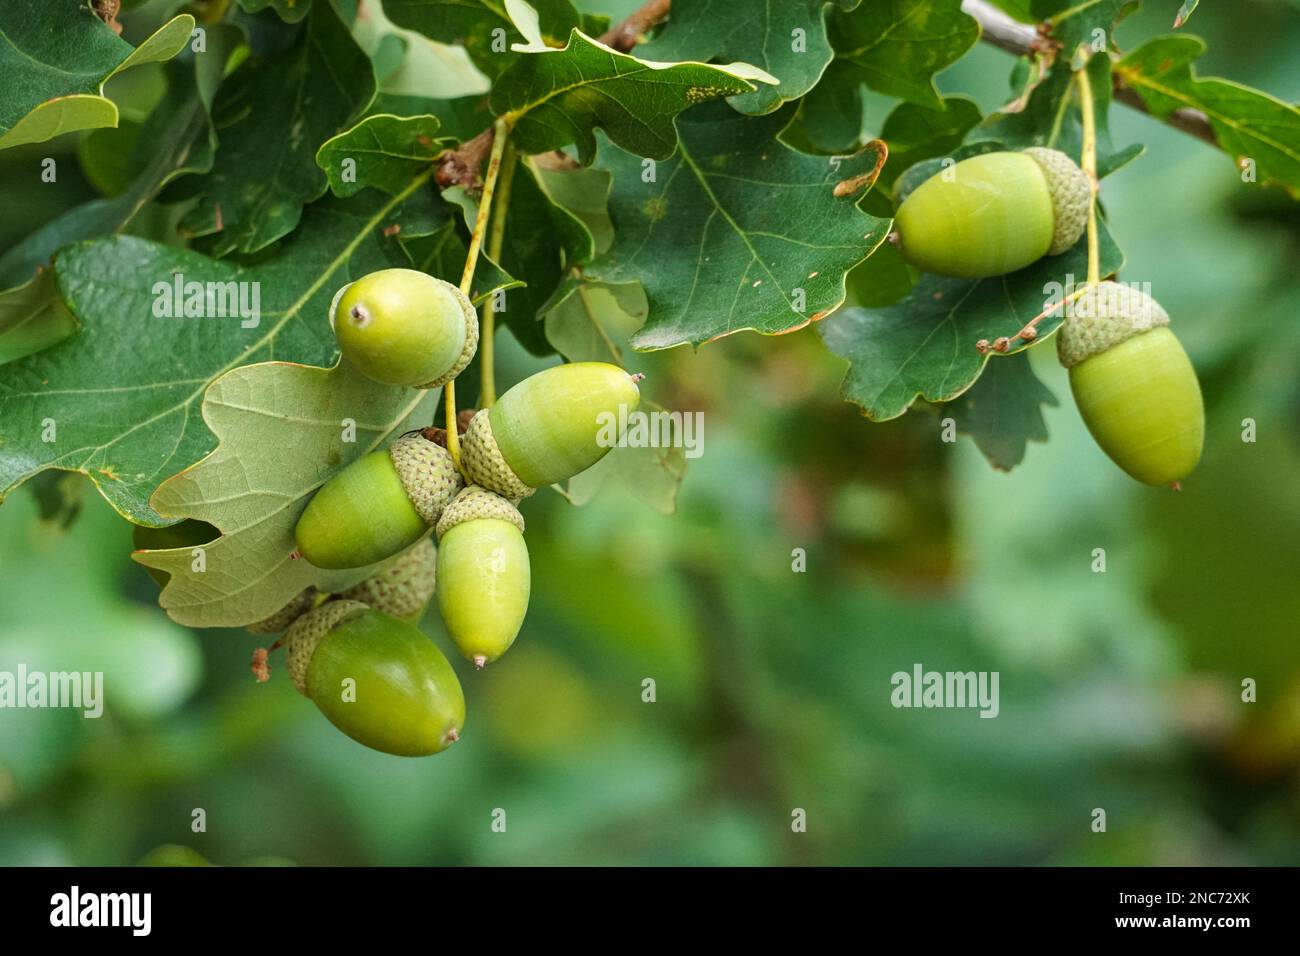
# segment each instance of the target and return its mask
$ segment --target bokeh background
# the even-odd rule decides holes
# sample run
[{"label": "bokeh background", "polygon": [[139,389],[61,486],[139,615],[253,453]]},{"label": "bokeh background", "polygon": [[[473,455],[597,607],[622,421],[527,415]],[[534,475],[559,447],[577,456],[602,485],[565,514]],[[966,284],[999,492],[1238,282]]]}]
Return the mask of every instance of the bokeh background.
[{"label": "bokeh background", "polygon": [[[918,408],[900,421],[874,426],[836,396],[843,367],[810,330],[772,340],[750,335],[637,359],[663,405],[705,412],[704,456],[691,462],[675,516],[662,516],[611,487],[582,509],[544,492],[526,506],[535,579],[531,612],[515,649],[481,675],[460,664],[470,712],[463,742],[439,757],[413,761],[371,753],[335,731],[278,671],[267,686],[252,681],[247,660],[260,639],[239,631],[187,631],[156,608],[157,586],[130,558],[132,530],[76,475],[45,475],[0,506],[0,668],[105,670],[109,711],[98,721],[59,711],[0,711],[0,864],[208,862],[219,864],[1294,864],[1300,861],[1300,277],[1300,205],[1242,182],[1228,157],[1120,106],[1110,119],[1116,143],[1146,142],[1147,154],[1106,181],[1102,200],[1128,261],[1123,279],[1150,281],[1201,374],[1209,416],[1205,460],[1180,494],[1136,486],[1103,458],[1082,426],[1051,348],[1034,349],[1035,368],[1061,402],[1046,412],[1051,437],[1010,474],[994,472],[970,442],[941,443],[938,410]],[[1300,4],[1278,0],[1202,4],[1188,28],[1211,43],[1197,68],[1300,101]],[[889,675],[919,662],[928,669],[1001,672],[1001,716],[891,708]],[[939,79],[943,90],[973,94],[987,113],[1007,98],[1010,57],[981,45]],[[58,191],[6,189],[0,248],[97,188],[87,180]],[[1169,29],[1177,1],[1149,0],[1116,34],[1125,48]],[[505,381],[538,367],[502,338]],[[0,182],[9,185],[30,151],[0,153]],[[76,162],[77,138],[63,137],[41,151]],[[791,549],[807,549],[807,572],[791,573]],[[1242,679],[1258,682],[1258,703],[1240,701]],[[1106,548],[1107,573],[1091,572],[1093,548]],[[657,703],[641,702],[643,678],[656,679]],[[882,122],[890,103],[872,99],[869,124]],[[791,832],[793,809],[807,810],[807,833]],[[1107,811],[1107,833],[1091,832],[1094,807]],[[423,626],[448,650],[435,610]],[[193,809],[206,811],[206,833],[190,832]],[[1257,442],[1240,440],[1244,418],[1257,421]],[[491,832],[493,809],[506,810],[507,832]]]}]

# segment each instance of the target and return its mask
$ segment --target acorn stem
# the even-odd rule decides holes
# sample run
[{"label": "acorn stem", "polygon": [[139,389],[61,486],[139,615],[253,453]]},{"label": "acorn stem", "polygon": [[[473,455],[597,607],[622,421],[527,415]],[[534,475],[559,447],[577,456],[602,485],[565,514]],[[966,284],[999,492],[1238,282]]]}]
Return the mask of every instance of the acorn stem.
[{"label": "acorn stem", "polygon": [[976,344],[976,350],[985,355],[990,351],[1007,352],[1012,343],[1018,339],[1027,342],[1037,338],[1037,326],[1046,317],[1065,307],[1084,294],[1097,283],[1088,281],[1066,296],[1058,303],[1053,303],[1028,322],[1016,335],[1009,337],[1001,337],[991,342],[987,339],[981,339]]},{"label": "acorn stem", "polygon": [[[495,262],[500,262],[503,248],[506,223],[513,181],[519,155],[507,142],[502,160],[488,243],[488,256]],[[479,402],[479,408],[490,408],[496,401],[494,356],[495,310],[489,302],[480,311],[480,370],[481,378]]]},{"label": "acorn stem", "polygon": [[[478,260],[487,228],[496,184],[499,175],[511,125],[508,119],[502,117],[495,122],[493,143],[464,268],[459,289],[472,302],[472,288]],[[456,413],[454,381],[449,381],[444,387],[444,400],[447,436],[447,448],[457,469],[462,471],[459,437],[456,426]]]},{"label": "acorn stem", "polygon": [[1087,228],[1088,258],[1088,284],[1100,283],[1099,238],[1096,211],[1096,201],[1099,185],[1097,174],[1095,104],[1090,81],[1087,72],[1088,61],[1086,51],[1082,65],[1075,75],[1075,79],[1078,84],[1080,97],[1080,109],[1083,129],[1081,167],[1087,176],[1093,192],[1093,199],[1089,205]]},{"label": "acorn stem", "polygon": [[500,173],[501,163],[509,133],[509,123],[504,117],[494,123],[494,140],[479,202],[474,226],[471,234],[469,247],[460,285],[461,292],[472,301],[471,289],[478,259],[486,232],[497,179]]},{"label": "acorn stem", "polygon": [[456,427],[456,408],[455,383],[453,379],[444,385],[444,415],[446,422],[446,447],[458,472],[463,475],[463,469],[461,463],[461,457],[459,436]]}]

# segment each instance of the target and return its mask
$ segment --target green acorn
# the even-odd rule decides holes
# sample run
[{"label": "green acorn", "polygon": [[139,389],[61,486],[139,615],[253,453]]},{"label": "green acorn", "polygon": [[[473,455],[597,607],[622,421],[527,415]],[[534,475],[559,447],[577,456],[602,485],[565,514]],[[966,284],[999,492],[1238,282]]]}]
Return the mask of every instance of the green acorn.
[{"label": "green acorn", "polygon": [[417,433],[401,437],[386,450],[373,452],[351,463],[319,489],[298,521],[295,534],[299,554],[315,566],[328,569],[357,568],[381,561],[412,545],[434,525],[463,483],[447,450]]},{"label": "green acorn", "polygon": [[369,378],[385,384],[423,388],[439,387],[457,376],[471,361],[478,345],[478,320],[473,306],[456,286],[416,270],[396,268],[376,271],[340,289],[331,305],[330,320],[345,359]]},{"label": "green acorn", "polygon": [[464,656],[480,668],[500,657],[513,643],[526,615],[530,591],[530,563],[523,537],[524,519],[507,499],[474,484],[464,489],[446,509],[436,529],[439,542],[437,561],[437,601],[448,632]]},{"label": "green acorn", "polygon": [[1169,327],[1169,315],[1145,292],[1108,280],[1090,288],[1071,305],[1057,338],[1059,360],[1069,371],[1071,388],[1082,418],[1099,446],[1128,474],[1147,485],[1177,484],[1192,471],[1200,459],[1204,434],[1204,411],[1199,383],[1188,356]]},{"label": "green acorn", "polygon": [[617,423],[640,404],[636,378],[614,364],[583,362],[555,366],[531,376],[505,392],[491,408],[479,411],[472,420],[462,442],[462,464],[470,481],[515,501],[533,493],[534,489],[566,480],[596,463],[617,443]]},{"label": "green acorn", "polygon": [[434,593],[436,576],[436,550],[430,538],[424,538],[399,556],[389,567],[341,593],[340,597],[365,603],[375,610],[417,624]]},{"label": "green acorn", "polygon": [[463,690],[448,660],[429,639],[412,624],[374,610],[359,601],[335,600],[322,605],[295,621],[284,638],[287,667],[295,688],[312,701],[339,730],[370,748],[399,756],[421,756],[440,752],[458,739],[466,718]]},{"label": "green acorn", "polygon": [[1035,147],[1019,152],[994,152],[970,157],[926,180],[905,198],[896,213],[896,226],[904,259],[923,271],[943,275],[971,278],[997,276],[1021,269],[1046,255],[1058,255],[1072,247],[1085,230],[1093,193],[1088,177],[1069,157],[1059,151]]}]

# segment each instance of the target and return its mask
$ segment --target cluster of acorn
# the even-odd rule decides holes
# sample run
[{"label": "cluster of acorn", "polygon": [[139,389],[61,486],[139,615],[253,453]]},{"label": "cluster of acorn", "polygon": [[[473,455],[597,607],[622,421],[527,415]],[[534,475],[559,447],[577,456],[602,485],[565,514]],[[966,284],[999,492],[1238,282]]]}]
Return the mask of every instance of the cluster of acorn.
[{"label": "cluster of acorn", "polygon": [[[1199,384],[1190,360],[1169,327],[1169,316],[1155,300],[1136,288],[1108,280],[1087,287],[1068,307],[1057,340],[1058,358],[1069,371],[1071,390],[1084,422],[1100,447],[1128,474],[1147,485],[1177,485],[1199,462],[1204,436],[1204,409]],[[997,151],[968,158],[929,178],[903,199],[896,213],[897,240],[904,258],[922,271],[965,278],[993,277],[1016,271],[1047,255],[1058,255],[1073,247],[1085,230],[1095,193],[1089,178],[1064,152],[1032,147],[1021,152]]]},{"label": "cluster of acorn", "polygon": [[[249,628],[258,633],[280,633],[291,680],[340,730],[373,749],[411,757],[439,752],[458,739],[465,720],[464,694],[454,671],[438,647],[414,625],[433,595],[453,643],[479,669],[500,657],[513,644],[527,612],[531,570],[518,503],[538,488],[567,480],[597,462],[610,448],[598,440],[602,418],[639,405],[638,377],[606,363],[573,363],[552,367],[523,380],[471,419],[461,441],[460,469],[435,428],[409,433],[349,464],[315,492],[295,528],[297,557],[323,569],[359,568],[399,556],[385,571],[338,595],[322,595],[308,589],[270,618]],[[367,275],[338,291],[331,306],[331,322],[344,359],[370,379],[389,385],[432,389],[453,380],[470,362],[479,344],[476,310],[457,287],[412,269],[387,269]],[[265,679],[265,652],[258,652],[253,669]]]}]

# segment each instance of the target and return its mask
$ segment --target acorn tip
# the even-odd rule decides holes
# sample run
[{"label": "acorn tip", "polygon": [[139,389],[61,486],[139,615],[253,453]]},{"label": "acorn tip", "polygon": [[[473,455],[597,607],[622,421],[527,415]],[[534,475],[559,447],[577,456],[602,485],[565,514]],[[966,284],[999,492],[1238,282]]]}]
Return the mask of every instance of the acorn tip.
[{"label": "acorn tip", "polygon": [[446,733],[445,738],[448,743],[456,743],[459,739],[459,732],[457,728],[453,727]]},{"label": "acorn tip", "polygon": [[1170,486],[1173,491],[1178,492],[1182,490],[1181,481],[1174,481]]},{"label": "acorn tip", "polygon": [[476,670],[482,670],[488,661],[485,655],[480,654],[473,657],[472,660]]}]

